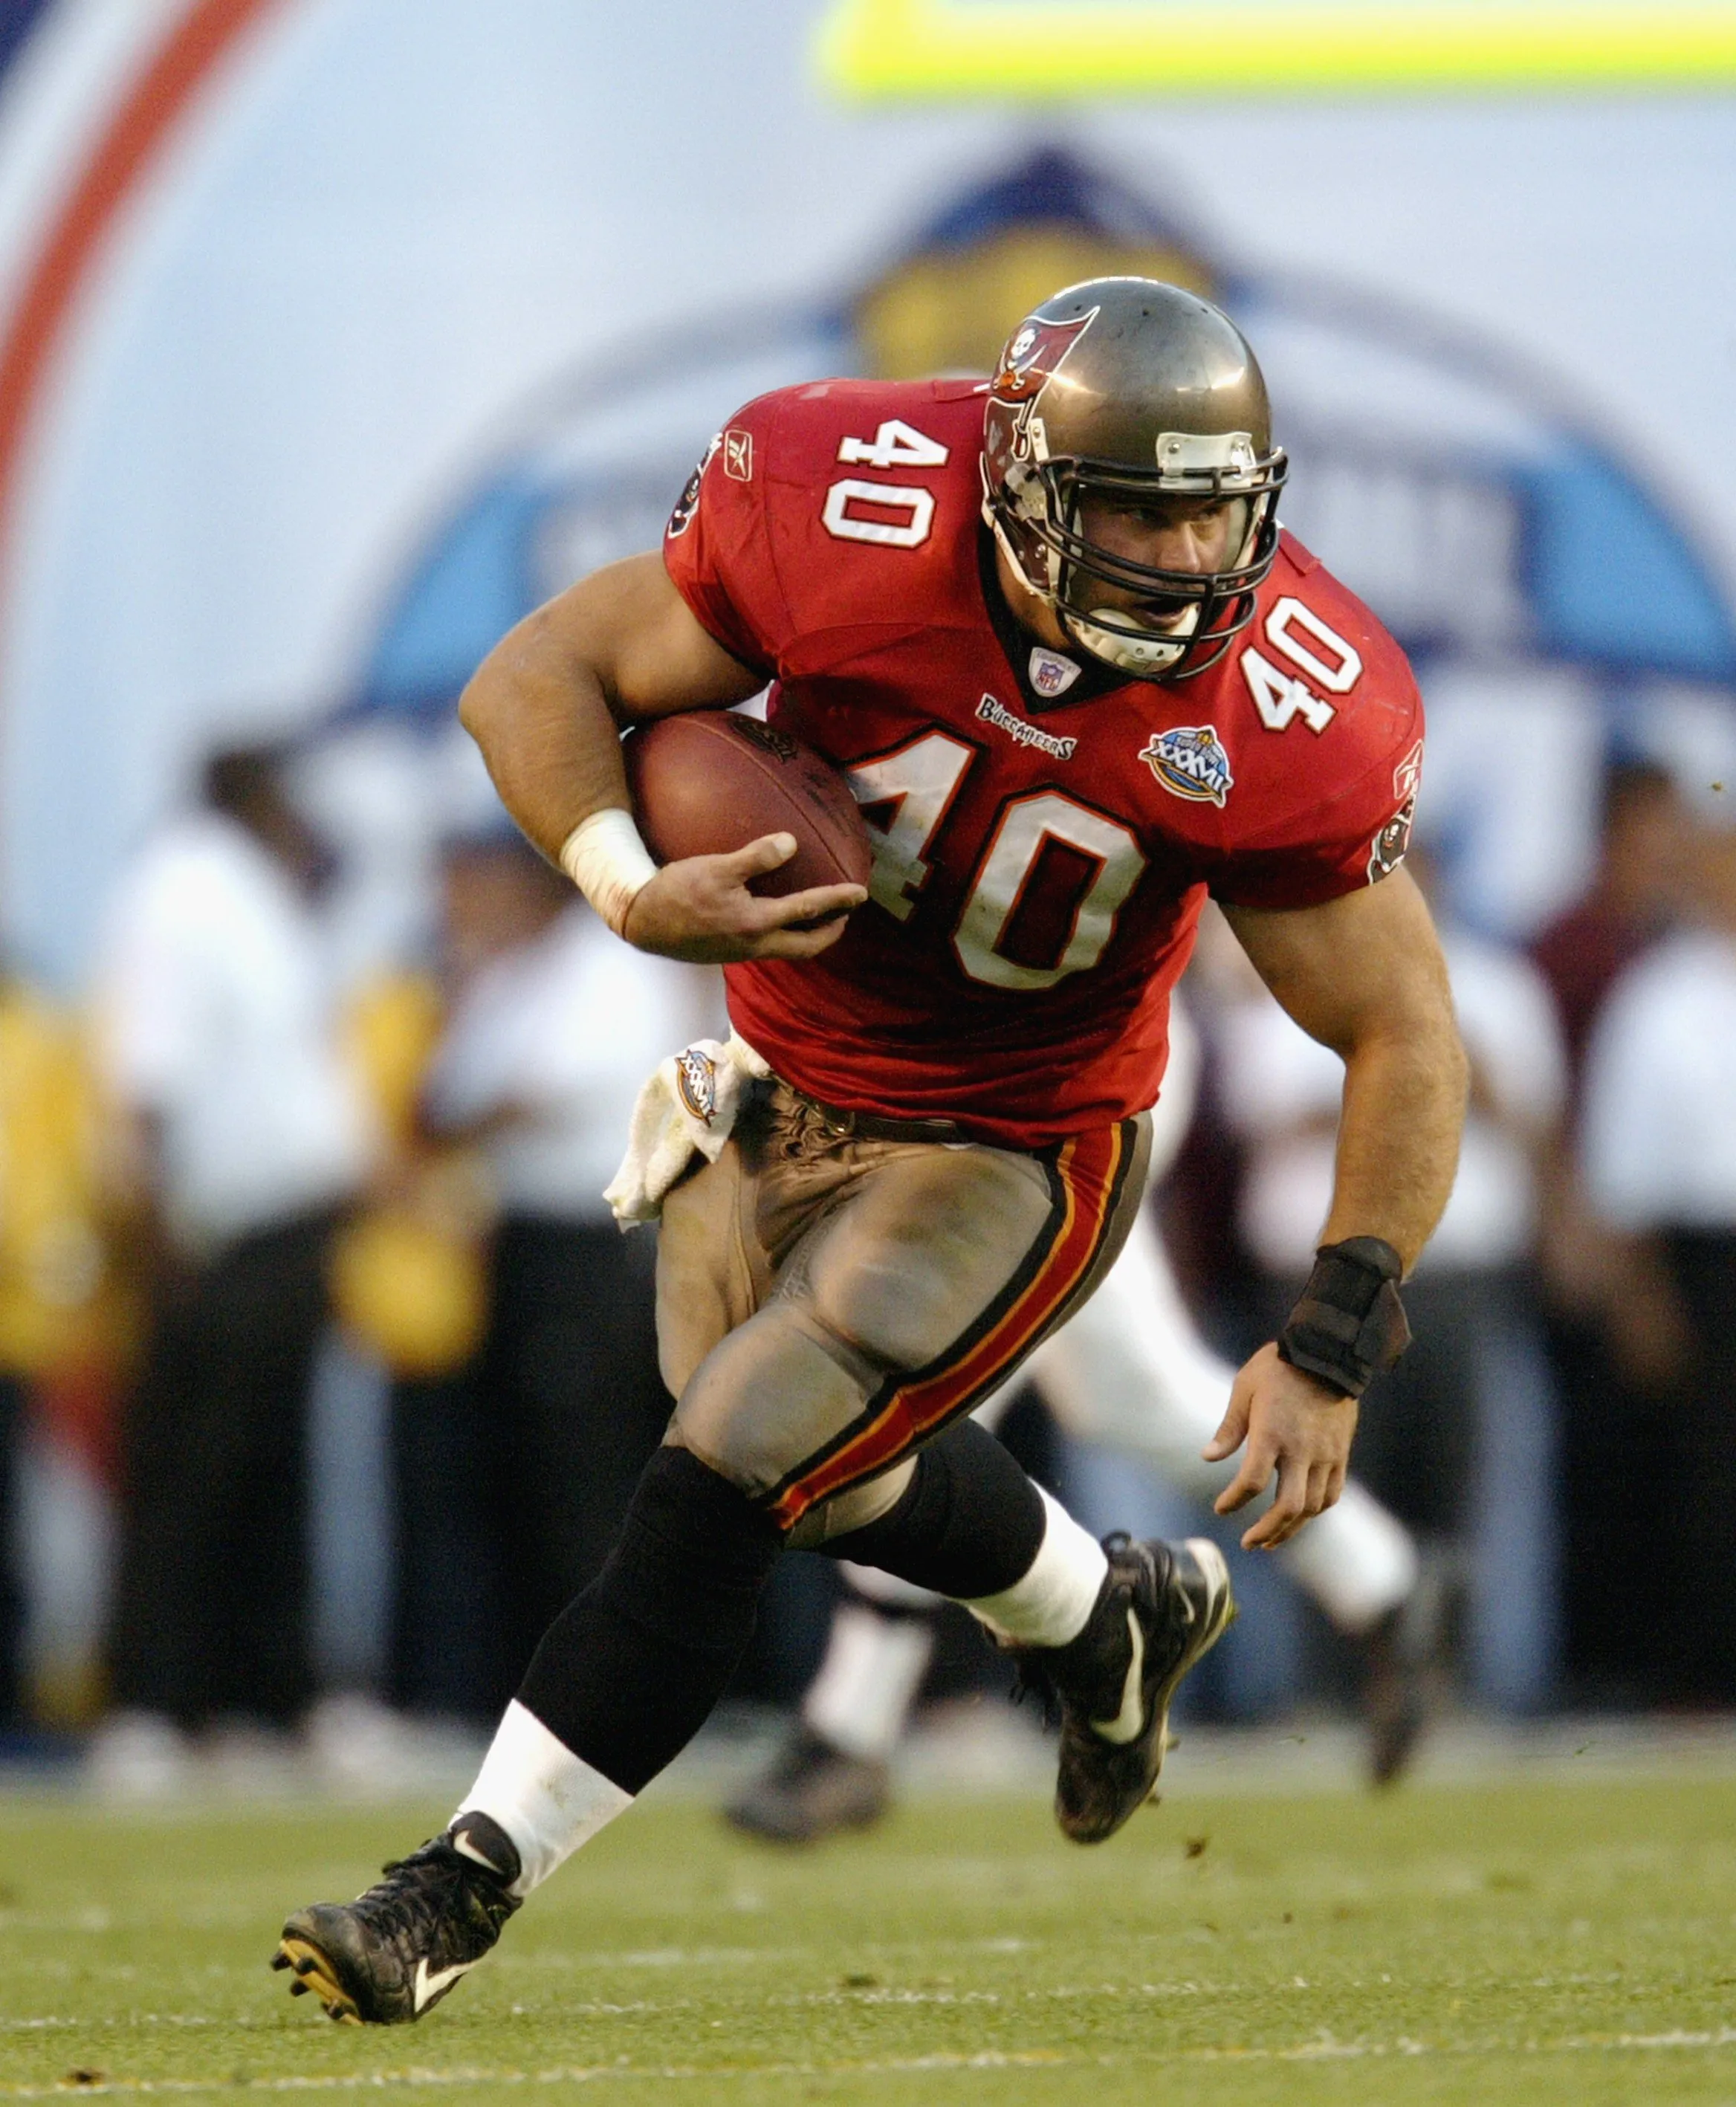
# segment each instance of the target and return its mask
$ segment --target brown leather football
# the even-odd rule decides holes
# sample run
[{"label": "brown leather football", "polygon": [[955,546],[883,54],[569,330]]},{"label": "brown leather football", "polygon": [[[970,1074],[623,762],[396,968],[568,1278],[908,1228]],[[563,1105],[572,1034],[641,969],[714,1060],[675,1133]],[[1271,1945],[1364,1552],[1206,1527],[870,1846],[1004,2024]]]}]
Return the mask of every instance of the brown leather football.
[{"label": "brown leather football", "polygon": [[698,855],[727,853],[769,833],[785,832],[796,837],[797,853],[787,864],[752,881],[751,891],[777,897],[814,887],[847,882],[868,884],[872,863],[870,838],[843,774],[810,748],[758,720],[731,711],[703,710],[666,717],[635,730],[623,744],[630,786],[641,835],[660,864]]}]

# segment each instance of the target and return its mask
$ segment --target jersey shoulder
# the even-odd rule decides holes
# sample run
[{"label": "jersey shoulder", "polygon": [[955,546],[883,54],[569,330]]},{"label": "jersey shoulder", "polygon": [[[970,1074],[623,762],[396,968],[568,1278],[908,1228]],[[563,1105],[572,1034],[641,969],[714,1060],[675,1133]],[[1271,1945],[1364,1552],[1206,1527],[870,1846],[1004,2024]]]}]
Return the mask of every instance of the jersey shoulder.
[{"label": "jersey shoulder", "polygon": [[[1274,568],[1260,595],[1259,625],[1272,623],[1281,603],[1294,603],[1352,645],[1373,692],[1395,698],[1417,695],[1415,680],[1405,652],[1375,613],[1286,528],[1282,531]],[[1286,622],[1278,615],[1278,622],[1294,636],[1302,635],[1308,627],[1304,618]],[[1318,654],[1330,666],[1342,669],[1343,663],[1330,648]]]},{"label": "jersey shoulder", "polygon": [[[1233,705],[1267,732],[1287,733],[1294,722],[1314,734],[1308,773],[1311,800],[1336,795],[1384,760],[1389,767],[1422,738],[1423,703],[1413,671],[1402,648],[1373,611],[1286,529],[1272,573],[1259,592],[1253,621],[1218,670],[1219,679],[1229,684]],[[1281,756],[1261,743],[1275,770],[1290,775],[1294,756]]]},{"label": "jersey shoulder", "polygon": [[762,436],[769,486],[821,490],[852,469],[865,478],[885,478],[889,487],[903,477],[964,467],[974,478],[982,442],[985,383],[967,380],[899,382],[832,379],[787,387],[756,399],[726,427],[756,429]]},{"label": "jersey shoulder", "polygon": [[1211,881],[1218,896],[1251,906],[1294,907],[1312,905],[1387,875],[1403,857],[1422,764],[1424,727],[1421,695],[1404,653],[1375,615],[1287,532],[1249,622],[1210,674],[1211,733],[1222,745],[1222,772],[1234,785],[1226,803],[1222,862]]},{"label": "jersey shoulder", "polygon": [[881,382],[831,380],[778,389],[745,406],[715,437],[672,516],[665,539],[665,564],[702,622],[733,651],[771,672],[810,671],[846,649],[849,636],[915,630],[949,617],[970,619],[982,425],[982,384],[968,381]]}]

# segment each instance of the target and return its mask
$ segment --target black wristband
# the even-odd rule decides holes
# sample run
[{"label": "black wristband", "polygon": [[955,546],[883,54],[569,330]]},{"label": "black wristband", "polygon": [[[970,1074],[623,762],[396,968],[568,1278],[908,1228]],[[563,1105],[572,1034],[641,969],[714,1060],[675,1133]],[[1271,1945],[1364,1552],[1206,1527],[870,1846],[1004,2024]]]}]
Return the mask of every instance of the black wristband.
[{"label": "black wristband", "polygon": [[1359,1399],[1373,1376],[1396,1363],[1412,1338],[1397,1287],[1403,1269],[1398,1254],[1389,1244],[1377,1238],[1359,1237],[1318,1247],[1314,1269],[1277,1341],[1279,1357],[1344,1395]]}]

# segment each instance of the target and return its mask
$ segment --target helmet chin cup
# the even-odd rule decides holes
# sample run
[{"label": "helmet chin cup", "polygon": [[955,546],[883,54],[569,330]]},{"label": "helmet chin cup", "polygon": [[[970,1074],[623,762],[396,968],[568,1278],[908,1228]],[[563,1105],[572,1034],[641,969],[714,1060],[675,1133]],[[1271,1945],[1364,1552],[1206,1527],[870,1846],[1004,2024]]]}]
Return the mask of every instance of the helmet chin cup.
[{"label": "helmet chin cup", "polygon": [[1105,625],[1074,610],[1057,606],[1055,612],[1069,636],[1090,655],[1134,677],[1152,678],[1165,672],[1182,659],[1198,623],[1198,608],[1189,609],[1186,626],[1169,635],[1133,631]]}]

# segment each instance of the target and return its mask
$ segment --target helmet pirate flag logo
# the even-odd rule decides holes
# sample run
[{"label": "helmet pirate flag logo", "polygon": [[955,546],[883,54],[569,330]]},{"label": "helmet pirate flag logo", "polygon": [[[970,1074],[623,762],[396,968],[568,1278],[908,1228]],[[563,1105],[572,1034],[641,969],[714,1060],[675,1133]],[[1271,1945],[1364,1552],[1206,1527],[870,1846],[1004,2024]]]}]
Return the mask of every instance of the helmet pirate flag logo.
[{"label": "helmet pirate flag logo", "polygon": [[994,399],[1011,405],[1034,402],[1099,312],[1095,307],[1079,317],[1058,321],[1028,320],[1005,346],[1000,366],[989,387]]}]

